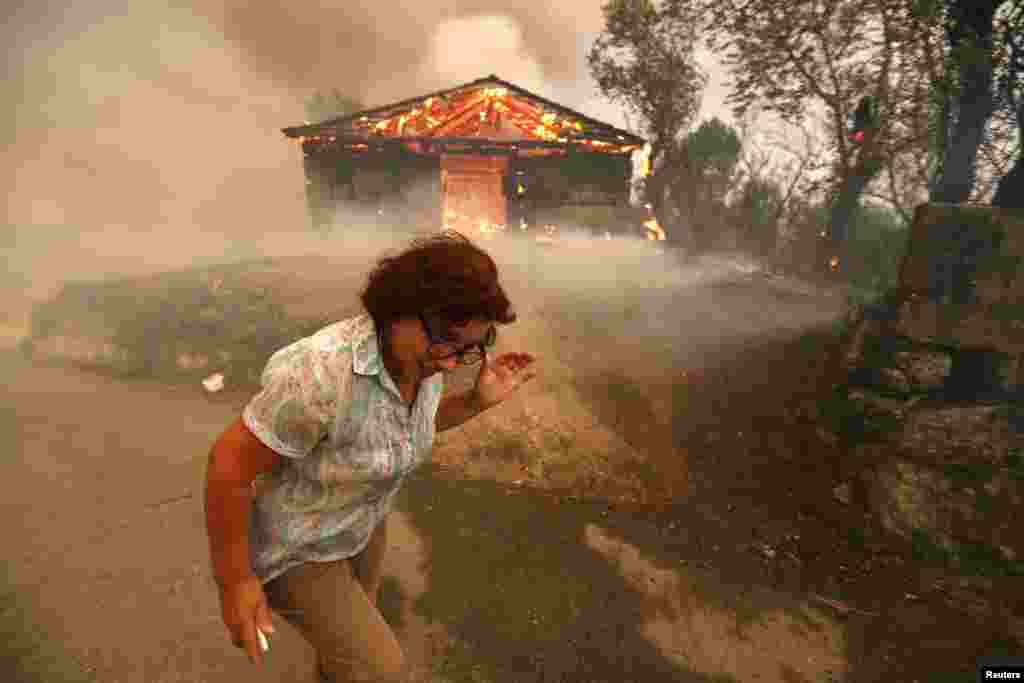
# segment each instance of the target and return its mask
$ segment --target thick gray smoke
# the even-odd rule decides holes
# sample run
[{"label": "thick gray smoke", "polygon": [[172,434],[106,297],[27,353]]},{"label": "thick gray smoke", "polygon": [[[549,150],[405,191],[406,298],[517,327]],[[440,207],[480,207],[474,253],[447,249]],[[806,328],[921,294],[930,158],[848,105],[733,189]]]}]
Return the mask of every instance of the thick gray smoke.
[{"label": "thick gray smoke", "polygon": [[[354,269],[366,269],[383,250],[400,246],[393,235],[367,216],[342,215],[334,237],[326,241],[307,232],[300,148],[283,137],[279,128],[303,121],[303,98],[315,89],[335,87],[373,106],[493,73],[620,126],[617,110],[607,103],[595,108],[584,62],[587,44],[602,22],[598,3],[475,2],[409,3],[393,0],[297,3],[195,2],[189,7],[163,0],[97,0],[66,6],[40,1],[5,18],[0,35],[8,51],[3,99],[15,105],[4,111],[5,164],[0,174],[6,197],[2,246],[5,264],[0,286],[9,302],[6,324],[22,324],[32,302],[51,296],[64,281],[152,273],[163,270],[249,258],[316,252],[329,253]],[[612,302],[631,292],[662,292],[735,275],[736,267],[721,263],[681,269],[643,245],[580,239],[571,247],[546,252],[541,261],[511,245],[498,258],[533,270],[535,290]],[[749,327],[759,318],[746,311],[733,317]],[[665,322],[653,318],[644,323],[654,335]],[[721,320],[730,313],[712,308],[707,315]]]},{"label": "thick gray smoke", "polygon": [[[585,36],[600,29],[600,9],[594,4],[493,3],[317,2],[300,3],[194,2],[190,7],[164,0],[98,0],[68,8],[45,1],[14,13],[0,30],[9,55],[3,100],[16,105],[5,111],[5,163],[0,179],[7,195],[5,224],[68,225],[84,230],[117,226],[126,231],[220,232],[248,236],[253,222],[272,232],[300,222],[304,208],[300,150],[281,135],[280,128],[303,122],[303,99],[317,89],[337,88],[369,105],[383,104],[493,73],[576,107],[593,95],[584,67]],[[593,114],[618,116],[609,108]]]}]

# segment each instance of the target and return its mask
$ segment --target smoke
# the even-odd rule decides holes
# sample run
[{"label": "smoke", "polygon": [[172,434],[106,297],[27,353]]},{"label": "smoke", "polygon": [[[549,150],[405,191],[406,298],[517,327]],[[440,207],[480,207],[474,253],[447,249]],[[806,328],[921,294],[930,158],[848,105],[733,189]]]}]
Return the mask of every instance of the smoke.
[{"label": "smoke", "polygon": [[303,121],[303,99],[317,89],[335,88],[374,106],[494,73],[577,108],[590,94],[583,59],[585,36],[601,29],[600,9],[591,3],[406,3],[397,1],[292,3],[194,2],[191,7],[166,0],[101,0],[64,7],[50,0],[26,6],[7,17],[0,34],[9,53],[2,86],[5,102],[14,103],[3,115],[6,163],[0,174],[6,197],[3,222],[9,225],[73,226],[82,231],[172,232],[180,238],[212,231],[250,240],[253,231],[300,228],[305,212],[300,148],[285,139],[279,129]]},{"label": "smoke", "polygon": [[[601,14],[594,3],[496,2],[492,1],[413,3],[391,0],[380,2],[321,2],[289,4],[226,2],[194,2],[193,10],[209,19],[242,54],[255,71],[264,72],[289,89],[308,90],[335,83],[343,90],[375,101],[404,98],[423,87],[451,85],[452,79],[469,80],[490,73],[500,73],[511,79],[521,75],[520,58],[535,63],[545,77],[555,80],[575,80],[579,61],[575,35],[581,30],[600,30]],[[436,71],[421,69],[423,64],[446,54],[455,55],[456,63],[434,60]],[[520,43],[519,50],[505,51],[509,41]],[[461,61],[481,49],[474,61]],[[343,64],[373,67],[346,69]]]},{"label": "smoke", "polygon": [[[598,109],[585,70],[586,46],[603,22],[598,3],[475,2],[407,3],[394,0],[297,4],[210,2],[181,5],[162,0],[96,0],[65,7],[49,0],[27,5],[5,18],[0,35],[8,50],[2,94],[11,105],[2,115],[6,161],[0,179],[6,191],[2,290],[18,302],[5,310],[9,318],[24,319],[31,303],[52,295],[64,281],[136,275],[224,261],[315,252],[332,254],[352,268],[367,268],[385,249],[398,247],[409,230],[391,231],[385,217],[347,213],[332,238],[308,235],[300,148],[284,138],[279,128],[302,122],[304,98],[315,89],[334,87],[373,106],[494,74],[618,125],[614,108]],[[595,302],[619,300],[628,292],[675,291],[731,275],[736,267],[710,264],[685,271],[641,244],[588,239],[537,257],[512,246],[499,256],[521,270],[530,266],[541,296],[572,295]]]}]

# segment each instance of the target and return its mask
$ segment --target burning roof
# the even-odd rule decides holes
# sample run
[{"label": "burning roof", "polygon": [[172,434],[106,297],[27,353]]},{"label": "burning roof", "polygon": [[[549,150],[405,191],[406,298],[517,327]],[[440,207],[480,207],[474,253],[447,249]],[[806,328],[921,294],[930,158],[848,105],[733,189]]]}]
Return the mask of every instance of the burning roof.
[{"label": "burning roof", "polygon": [[611,154],[629,154],[646,144],[642,138],[564,107],[491,75],[450,89],[359,112],[319,123],[282,129],[285,135],[302,143],[324,143],[343,142],[356,147],[379,141],[401,141],[422,152],[437,145],[479,144],[482,140],[497,147],[525,148],[562,148],[573,145]]}]

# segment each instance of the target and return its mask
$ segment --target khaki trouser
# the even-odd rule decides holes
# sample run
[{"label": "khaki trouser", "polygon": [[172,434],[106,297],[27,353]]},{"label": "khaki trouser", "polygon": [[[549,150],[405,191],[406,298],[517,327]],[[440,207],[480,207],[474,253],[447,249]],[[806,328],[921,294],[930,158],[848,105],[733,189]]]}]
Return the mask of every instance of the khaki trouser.
[{"label": "khaki trouser", "polygon": [[269,606],[297,629],[316,650],[318,670],[321,680],[330,683],[390,683],[404,680],[405,672],[403,654],[395,635],[369,597],[379,587],[383,554],[386,544],[386,519],[373,532],[370,542],[360,555],[340,561],[299,565],[267,583],[265,589]]}]

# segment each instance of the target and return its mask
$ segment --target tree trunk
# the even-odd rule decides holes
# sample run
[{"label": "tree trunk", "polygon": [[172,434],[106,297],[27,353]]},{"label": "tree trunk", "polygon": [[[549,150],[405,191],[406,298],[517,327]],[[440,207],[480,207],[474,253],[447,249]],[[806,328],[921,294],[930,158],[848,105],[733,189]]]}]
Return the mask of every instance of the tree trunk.
[{"label": "tree trunk", "polygon": [[[970,400],[999,393],[999,372],[1001,368],[1001,354],[993,351],[972,349],[959,349],[951,353],[951,370],[944,383],[943,390],[947,397],[956,400]],[[1000,181],[991,206],[1006,208],[1024,208],[1024,152],[1016,160],[1012,168]]]},{"label": "tree trunk", "polygon": [[992,206],[1006,208],[1024,208],[1024,150],[1018,156],[1011,169],[1000,181],[992,201]]},{"label": "tree trunk", "polygon": [[957,114],[953,129],[950,133],[947,157],[944,161],[942,176],[931,194],[930,201],[942,203],[962,203],[968,200],[975,182],[977,152],[982,141],[985,129],[994,109],[993,76],[993,48],[992,43],[993,23],[997,2],[982,3],[977,0],[962,0],[953,8],[962,23],[958,36],[950,38],[958,43],[951,46],[963,50],[958,69]]},{"label": "tree trunk", "polygon": [[[831,213],[829,233],[830,243],[827,248],[832,250],[831,256],[840,256],[845,253],[849,225],[855,210],[859,204],[861,195],[868,184],[881,169],[881,163],[870,159],[856,165],[843,182]],[[842,262],[846,262],[846,258],[842,258]]]},{"label": "tree trunk", "polygon": [[[944,389],[949,397],[957,399],[969,399],[996,393],[1000,381],[998,374],[1000,369],[1001,355],[997,352],[981,350],[958,350],[951,354],[952,363],[950,372],[945,381]],[[1005,208],[1024,208],[1024,152],[1017,157],[1012,168],[1000,181],[991,206]]]},{"label": "tree trunk", "polygon": [[[992,33],[996,6],[1001,2],[970,0],[960,0],[950,7],[959,21],[955,31],[948,34],[951,47],[964,49],[958,68],[957,117],[950,135],[947,156],[944,160],[942,174],[930,196],[931,202],[962,203],[968,200],[975,183],[977,152],[983,138],[985,128],[994,110]],[[942,389],[948,398],[969,400],[993,393],[998,383],[999,353],[978,349],[958,349],[951,354],[951,369]],[[1000,184],[1001,191],[1009,173]]]}]

